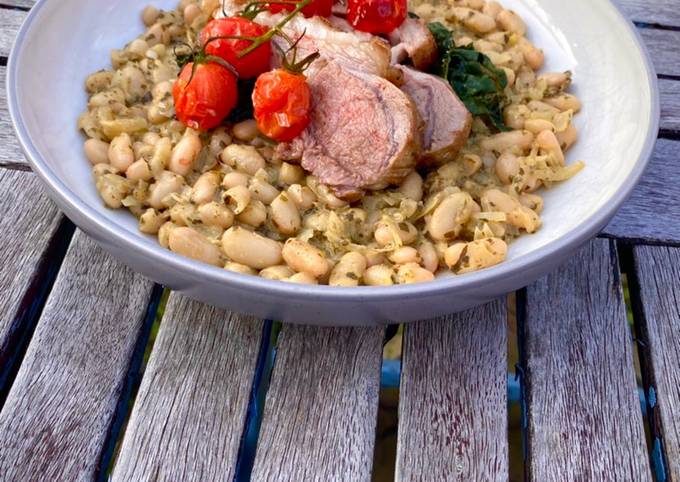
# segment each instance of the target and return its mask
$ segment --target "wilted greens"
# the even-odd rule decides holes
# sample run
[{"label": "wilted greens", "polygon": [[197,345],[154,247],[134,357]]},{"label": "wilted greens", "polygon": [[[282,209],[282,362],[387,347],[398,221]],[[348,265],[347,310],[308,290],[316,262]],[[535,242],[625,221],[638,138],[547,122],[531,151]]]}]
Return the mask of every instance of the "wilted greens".
[{"label": "wilted greens", "polygon": [[487,125],[500,131],[508,130],[504,123],[502,111],[507,101],[504,92],[508,82],[504,71],[496,67],[487,56],[475,50],[472,45],[456,47],[453,38],[452,32],[439,22],[431,22],[428,26],[436,41],[439,53],[439,60],[435,66],[433,72],[447,80],[472,114],[481,117]]}]

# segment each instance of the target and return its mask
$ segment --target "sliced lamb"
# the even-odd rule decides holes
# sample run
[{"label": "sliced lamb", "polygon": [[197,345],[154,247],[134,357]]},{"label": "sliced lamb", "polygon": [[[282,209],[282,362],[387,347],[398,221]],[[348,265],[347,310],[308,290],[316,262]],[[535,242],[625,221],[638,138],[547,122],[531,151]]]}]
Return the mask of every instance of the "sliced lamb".
[{"label": "sliced lamb", "polygon": [[[320,17],[305,18],[301,14],[292,19],[283,27],[283,31],[291,38],[296,39],[304,34],[297,46],[297,54],[299,59],[318,50],[321,59],[332,60],[348,68],[362,71],[384,77],[390,65],[391,57],[389,44],[383,39],[363,32],[352,31],[348,32],[334,26],[327,19]],[[257,22],[271,27],[276,24],[284,17],[280,14],[274,15],[262,13],[255,18]],[[285,40],[279,37],[273,38],[284,49],[288,48]],[[312,75],[314,68],[307,75]],[[341,19],[337,19],[340,25]]]},{"label": "sliced lamb", "polygon": [[455,159],[460,149],[465,145],[471,129],[472,117],[470,113],[451,87],[448,82],[436,76],[421,72],[406,66],[393,66],[402,72],[401,88],[413,100],[425,124],[422,136],[422,153],[419,162],[424,165],[437,165]]},{"label": "sliced lamb", "polygon": [[389,35],[390,42],[393,46],[391,51],[392,61],[393,64],[403,63],[407,58],[411,58],[411,62],[418,70],[427,70],[435,61],[437,57],[437,49],[435,40],[432,34],[423,20],[419,19],[407,18],[402,24]]},{"label": "sliced lamb", "polygon": [[420,151],[421,121],[411,99],[398,88],[385,79],[371,74],[345,68],[336,62],[328,61],[308,80],[312,93],[312,107],[309,127],[291,143],[277,145],[277,154],[283,159],[300,159],[303,168],[311,172],[323,183],[331,187],[337,196],[347,199],[355,199],[365,190],[381,189],[388,185],[400,183],[414,168]]}]

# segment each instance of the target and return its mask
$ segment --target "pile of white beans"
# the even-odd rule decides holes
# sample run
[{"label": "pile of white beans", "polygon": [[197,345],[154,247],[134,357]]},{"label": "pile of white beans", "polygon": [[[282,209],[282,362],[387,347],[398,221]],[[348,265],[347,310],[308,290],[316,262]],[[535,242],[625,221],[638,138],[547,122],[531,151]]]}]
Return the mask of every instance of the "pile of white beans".
[{"label": "pile of white beans", "polygon": [[87,136],[83,149],[93,168],[97,190],[108,208],[126,208],[138,218],[141,232],[157,236],[161,245],[181,255],[235,272],[295,283],[345,286],[405,284],[432,280],[441,269],[460,274],[496,265],[506,258],[508,241],[524,233],[532,233],[540,228],[543,200],[534,190],[571,177],[582,165],[566,165],[564,152],[577,140],[571,116],[580,109],[578,99],[564,92],[571,82],[569,73],[534,73],[543,65],[543,53],[526,39],[524,21],[492,0],[457,0],[444,6],[412,5],[412,9],[426,20],[438,20],[454,28],[458,45],[472,44],[506,72],[509,82],[504,120],[514,130],[492,134],[480,120],[474,120],[472,137],[455,161],[427,171],[413,172],[401,186],[370,194],[350,206],[298,165],[276,159],[272,142],[261,136],[253,119],[201,133],[187,128],[175,119],[171,91],[179,71],[172,48],[179,41],[195,42],[196,32],[210,19],[219,5],[218,0],[182,0],[176,11],[162,12],[148,6],[141,15],[148,31],[111,55],[113,70],[94,73],[87,78],[88,108],[78,123]]}]

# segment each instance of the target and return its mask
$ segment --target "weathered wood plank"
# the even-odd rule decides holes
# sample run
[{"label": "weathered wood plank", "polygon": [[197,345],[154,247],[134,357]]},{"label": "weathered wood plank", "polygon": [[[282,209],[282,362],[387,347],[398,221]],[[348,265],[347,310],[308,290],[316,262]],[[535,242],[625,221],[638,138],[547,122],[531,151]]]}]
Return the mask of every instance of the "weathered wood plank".
[{"label": "weathered wood plank", "polygon": [[184,481],[233,480],[240,441],[242,436],[250,392],[262,336],[263,323],[250,317],[238,315],[190,300],[180,295],[172,294],[170,298],[150,360],[144,375],[112,477],[112,481],[180,480]]},{"label": "weathered wood plank", "polygon": [[0,472],[3,480],[92,480],[105,468],[100,465],[126,382],[131,361],[144,323],[154,285],[114,261],[84,235],[78,231],[68,252],[15,381],[0,415]]},{"label": "weathered wood plank", "polygon": [[680,12],[678,8],[677,0],[614,0],[614,3],[618,5],[626,15],[634,21],[651,23],[655,23],[663,25],[680,26]]},{"label": "weathered wood plank", "polygon": [[267,397],[252,479],[259,482],[266,481],[370,481],[377,416],[383,335],[383,328],[357,329],[333,329],[287,325],[283,327],[279,340],[273,375]]},{"label": "weathered wood plank", "polygon": [[613,220],[603,231],[604,235],[638,241],[658,243],[680,244],[680,173],[677,168],[680,150],[680,142],[662,139],[658,139],[653,157],[646,171],[631,197],[622,207]]},{"label": "weathered wood plank", "polygon": [[6,6],[11,7],[29,9],[35,4],[35,0],[3,0],[2,4]]},{"label": "weathered wood plank", "polygon": [[635,282],[631,284],[631,295],[637,316],[636,324],[641,342],[638,348],[641,355],[649,401],[656,399],[652,410],[655,435],[661,439],[666,458],[666,473],[668,482],[680,482],[680,420],[677,415],[680,410],[680,249],[676,248],[639,246],[633,249],[636,275]]},{"label": "weathered wood plank", "polygon": [[660,99],[661,111],[660,128],[663,130],[668,130],[680,132],[680,81],[676,80],[660,79],[659,81]]},{"label": "weathered wood plank", "polygon": [[[674,75],[680,75],[680,50],[676,48],[680,41],[680,31],[641,28],[639,31],[648,50],[655,67],[657,74]],[[649,8],[652,9],[652,4],[649,4]]]},{"label": "weathered wood plank", "polygon": [[0,167],[15,168],[22,168],[29,169],[28,164],[23,155],[16,139],[13,127],[10,118],[8,110],[6,84],[6,67],[0,65]]},{"label": "weathered wood plank", "polygon": [[39,303],[43,302],[49,276],[48,269],[50,263],[58,263],[60,254],[56,252],[58,243],[54,240],[61,218],[59,212],[43,193],[36,176],[31,173],[0,169],[0,213],[0,244],[3,248],[2,262],[0,264],[0,404],[8,388],[5,382],[14,366],[12,362],[23,336],[29,334],[33,327]]},{"label": "weathered wood plank", "polygon": [[556,272],[526,288],[521,344],[526,389],[528,456],[527,461],[528,481],[564,481],[566,473],[571,480],[620,480],[651,481],[651,477],[632,359],[631,335],[627,325],[616,252],[613,241],[597,240],[592,242]]},{"label": "weathered wood plank", "polygon": [[478,481],[499,482],[508,480],[507,395],[507,325],[506,302],[499,300],[469,311],[444,318],[409,325],[405,328],[399,409],[399,430],[396,475],[396,481]]},{"label": "weathered wood plank", "polygon": [[9,54],[17,33],[27,14],[25,11],[13,9],[0,9],[0,56],[7,57]]}]

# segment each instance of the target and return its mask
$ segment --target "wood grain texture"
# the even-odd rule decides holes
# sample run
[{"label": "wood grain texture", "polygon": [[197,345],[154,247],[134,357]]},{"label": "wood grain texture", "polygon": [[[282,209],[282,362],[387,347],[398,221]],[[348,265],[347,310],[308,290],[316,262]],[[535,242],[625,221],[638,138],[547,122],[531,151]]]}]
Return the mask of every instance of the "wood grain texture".
[{"label": "wood grain texture", "polygon": [[14,9],[0,9],[0,56],[7,57],[9,54],[17,33],[27,14],[25,11]]},{"label": "wood grain texture", "polygon": [[35,0],[3,0],[2,5],[10,7],[17,8],[29,9],[35,4]]},{"label": "wood grain texture", "polygon": [[678,171],[678,156],[680,152],[680,142],[662,139],[658,139],[653,156],[640,182],[636,187],[631,196],[618,212],[614,219],[603,231],[604,235],[636,241],[656,243],[680,244],[680,171]]},{"label": "wood grain texture", "polygon": [[14,133],[14,127],[12,127],[12,122],[9,117],[9,112],[7,109],[7,90],[6,85],[7,71],[6,67],[0,66],[0,168],[23,168],[28,169],[28,165],[20,148]]},{"label": "wood grain texture", "polygon": [[[652,388],[656,402],[652,408],[655,435],[661,438],[666,456],[668,482],[680,482],[680,402],[680,249],[676,248],[639,246],[634,248],[634,254],[636,277],[635,289],[631,287],[631,293],[638,316],[636,321],[641,343],[638,348],[641,355],[645,380]],[[647,386],[647,394],[651,393]]]},{"label": "wood grain texture", "polygon": [[660,128],[663,130],[670,130],[680,132],[680,80],[659,79],[660,100],[661,110]]},{"label": "wood grain texture", "polygon": [[15,349],[23,330],[30,329],[26,325],[30,320],[26,319],[33,306],[37,293],[44,282],[48,263],[55,260],[47,259],[46,254],[51,241],[56,233],[61,217],[57,209],[42,192],[38,179],[31,173],[0,169],[0,213],[0,244],[3,248],[2,261],[0,265],[0,392],[4,392],[2,374]]},{"label": "wood grain texture", "polygon": [[23,168],[28,169],[28,165],[18,144],[10,118],[7,106],[6,75],[6,66],[0,66],[0,168]]},{"label": "wood grain texture", "polygon": [[100,471],[99,463],[128,373],[131,358],[143,323],[153,287],[151,283],[114,261],[84,235],[78,231],[68,252],[15,381],[0,415],[0,478],[4,481],[47,480],[92,480]]},{"label": "wood grain texture", "polygon": [[[676,47],[680,42],[680,31],[666,30],[647,28],[638,29],[649,52],[657,74],[670,75],[680,75],[680,50]],[[653,4],[648,3],[650,10],[653,9]]]},{"label": "wood grain texture", "polygon": [[507,317],[505,300],[498,300],[478,308],[444,318],[412,324],[405,327],[399,408],[399,428],[396,476],[396,481],[438,481],[463,482],[474,481],[499,482],[508,480],[507,393]]},{"label": "wood grain texture", "polygon": [[573,481],[651,481],[650,471],[632,359],[631,335],[627,325],[617,258],[613,241],[595,240],[557,271],[527,288],[521,344],[526,387],[528,457],[527,468],[530,482],[563,482],[567,473]]},{"label": "wood grain texture", "polygon": [[678,8],[677,0],[613,0],[631,20],[639,22],[655,23],[663,25],[680,26],[680,11]]},{"label": "wood grain texture", "polygon": [[252,318],[238,315],[202,304],[173,293],[170,297],[155,345],[141,384],[113,473],[112,481],[193,481],[232,480],[244,425],[249,397],[262,335],[263,323]]},{"label": "wood grain texture", "polygon": [[252,479],[254,481],[298,482],[311,481],[370,481],[376,426],[384,329],[380,328],[360,329],[334,329],[285,325],[280,335],[273,374],[267,397]]}]

